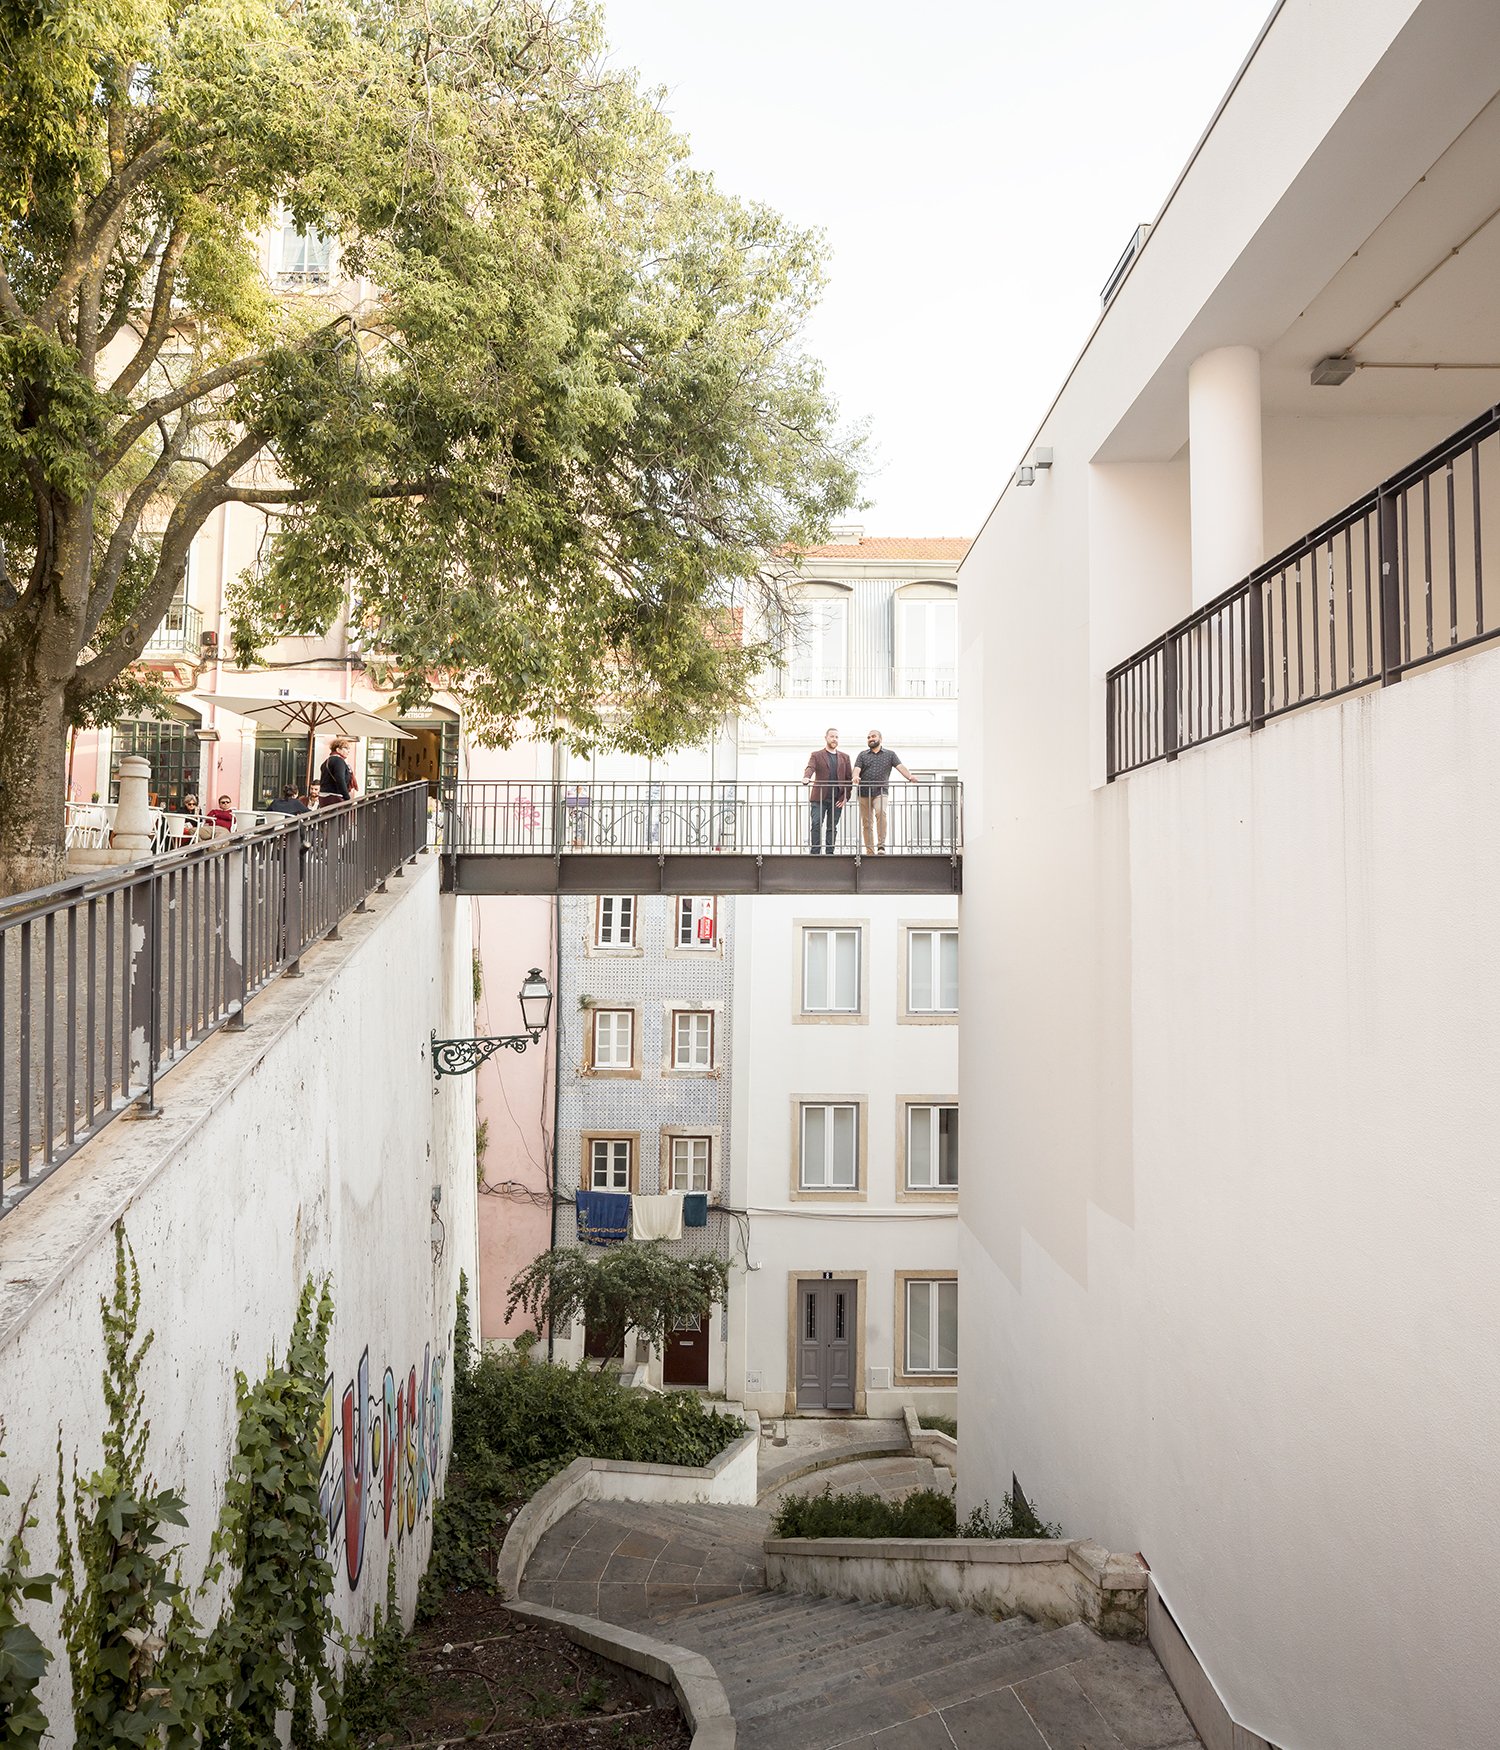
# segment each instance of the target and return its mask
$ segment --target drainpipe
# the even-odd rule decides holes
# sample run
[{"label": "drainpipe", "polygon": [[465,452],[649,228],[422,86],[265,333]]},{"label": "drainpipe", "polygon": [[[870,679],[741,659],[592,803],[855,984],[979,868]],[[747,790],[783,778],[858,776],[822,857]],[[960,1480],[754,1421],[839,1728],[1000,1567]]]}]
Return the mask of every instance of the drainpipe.
[{"label": "drainpipe", "polygon": [[[561,976],[561,894],[556,894],[553,903],[554,1014],[553,1075],[554,1088],[551,1148],[549,1250],[555,1250],[557,1238],[558,1189],[561,1056],[564,1005]],[[555,1332],[549,1320],[548,1333],[548,1361],[553,1362],[555,1347]]]}]

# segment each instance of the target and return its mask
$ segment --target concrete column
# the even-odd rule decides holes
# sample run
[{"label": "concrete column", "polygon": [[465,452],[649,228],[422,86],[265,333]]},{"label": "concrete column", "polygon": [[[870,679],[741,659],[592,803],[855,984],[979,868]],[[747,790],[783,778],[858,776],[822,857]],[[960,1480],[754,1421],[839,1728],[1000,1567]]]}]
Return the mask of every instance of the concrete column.
[{"label": "concrete column", "polygon": [[119,798],[112,836],[113,848],[127,852],[132,859],[146,856],[151,849],[152,835],[149,800],[150,764],[145,758],[133,755],[122,758],[119,768]]},{"label": "concrete column", "polygon": [[1188,389],[1193,607],[1201,606],[1255,568],[1264,557],[1260,358],[1257,350],[1247,345],[1219,348],[1199,356],[1189,368]]}]

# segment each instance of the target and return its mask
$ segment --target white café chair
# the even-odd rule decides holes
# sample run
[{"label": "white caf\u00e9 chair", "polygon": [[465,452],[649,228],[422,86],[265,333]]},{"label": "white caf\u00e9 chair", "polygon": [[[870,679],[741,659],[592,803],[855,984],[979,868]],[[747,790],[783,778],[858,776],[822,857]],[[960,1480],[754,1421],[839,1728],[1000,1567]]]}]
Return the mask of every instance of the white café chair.
[{"label": "white caf\u00e9 chair", "polygon": [[252,832],[266,824],[266,811],[251,809],[237,809],[232,811],[233,831],[236,835]]}]

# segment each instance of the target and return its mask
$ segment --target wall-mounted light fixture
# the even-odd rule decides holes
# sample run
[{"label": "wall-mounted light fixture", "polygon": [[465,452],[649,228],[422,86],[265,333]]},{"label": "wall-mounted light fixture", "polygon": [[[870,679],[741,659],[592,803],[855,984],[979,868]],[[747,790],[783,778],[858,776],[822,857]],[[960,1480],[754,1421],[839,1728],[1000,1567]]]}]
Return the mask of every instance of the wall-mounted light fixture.
[{"label": "wall-mounted light fixture", "polygon": [[1029,487],[1035,484],[1035,468],[1030,465],[1023,465],[1017,469],[1014,478],[1014,483],[1018,486]]},{"label": "wall-mounted light fixture", "polygon": [[467,1038],[438,1039],[434,1030],[429,1038],[435,1081],[445,1075],[454,1076],[471,1072],[502,1048],[523,1053],[529,1043],[539,1043],[548,1023],[553,1000],[552,988],[539,968],[533,968],[528,973],[517,996],[526,1033],[507,1036],[478,1036]]}]

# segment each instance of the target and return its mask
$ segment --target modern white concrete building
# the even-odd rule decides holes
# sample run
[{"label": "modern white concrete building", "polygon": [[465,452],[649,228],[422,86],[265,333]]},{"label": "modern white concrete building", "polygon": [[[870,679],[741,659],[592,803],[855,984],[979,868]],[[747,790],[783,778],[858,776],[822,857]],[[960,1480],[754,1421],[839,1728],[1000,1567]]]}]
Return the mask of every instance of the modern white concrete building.
[{"label": "modern white concrete building", "polygon": [[1153,1637],[1212,1749],[1389,1750],[1494,1744],[1500,1700],[1492,1574],[1500,1557],[1497,1130],[1500,1126],[1500,952],[1488,912],[1500,881],[1500,652],[1486,642],[1500,627],[1500,423],[1485,420],[1446,443],[1500,398],[1500,13],[1491,0],[1282,0],[1134,257],[963,566],[962,739],[967,806],[961,971],[966,1002],[997,996],[962,1033],[959,1090],[969,1141],[960,1196],[962,1506],[1019,1482],[1045,1516],[1151,1563]]},{"label": "modern white concrete building", "polygon": [[[904,1403],[952,1415],[957,1374],[957,897],[860,895],[739,899],[734,979],[734,1187],[748,1215],[750,1269],[734,1279],[731,1310],[731,1380],[763,1415],[838,1409],[888,1415]],[[739,725],[739,778],[797,784],[829,726],[853,760],[874,727],[922,785],[911,790],[899,773],[891,774],[891,844],[925,842],[941,829],[957,770],[957,568],[966,540],[866,539],[853,531],[803,556],[798,583],[805,627],[759,717]],[[853,850],[860,825],[853,800],[840,829],[839,848]]]}]

